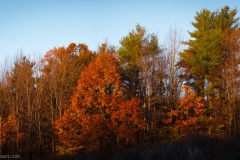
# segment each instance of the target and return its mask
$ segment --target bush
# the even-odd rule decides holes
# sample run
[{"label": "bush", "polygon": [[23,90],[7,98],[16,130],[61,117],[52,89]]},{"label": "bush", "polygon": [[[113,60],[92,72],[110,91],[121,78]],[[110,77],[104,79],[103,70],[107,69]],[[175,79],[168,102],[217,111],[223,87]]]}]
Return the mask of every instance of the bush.
[{"label": "bush", "polygon": [[218,138],[199,135],[192,135],[173,143],[169,144],[159,145],[154,147],[136,148],[117,151],[112,160],[168,160],[210,160],[215,159],[219,160],[224,159],[228,159],[235,160],[240,159],[240,142],[239,138],[235,137],[226,139],[222,139]]}]

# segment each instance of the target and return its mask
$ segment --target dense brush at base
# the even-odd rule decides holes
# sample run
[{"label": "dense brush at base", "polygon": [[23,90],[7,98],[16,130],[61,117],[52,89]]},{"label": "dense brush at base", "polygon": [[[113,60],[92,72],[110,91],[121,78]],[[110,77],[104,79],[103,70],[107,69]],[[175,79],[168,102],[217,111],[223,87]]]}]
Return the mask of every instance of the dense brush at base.
[{"label": "dense brush at base", "polygon": [[214,160],[212,159],[222,160],[226,159],[233,160],[240,160],[240,137],[233,137],[225,139],[213,137],[204,136],[200,135],[192,135],[180,140],[172,143],[160,144],[156,146],[152,147],[139,147],[124,149],[119,150],[112,155],[103,155],[95,153],[88,153],[82,156],[78,155],[70,157],[66,157],[58,158],[58,160],[64,159],[71,160],[79,159],[86,160],[103,160],[107,159],[114,160]]}]

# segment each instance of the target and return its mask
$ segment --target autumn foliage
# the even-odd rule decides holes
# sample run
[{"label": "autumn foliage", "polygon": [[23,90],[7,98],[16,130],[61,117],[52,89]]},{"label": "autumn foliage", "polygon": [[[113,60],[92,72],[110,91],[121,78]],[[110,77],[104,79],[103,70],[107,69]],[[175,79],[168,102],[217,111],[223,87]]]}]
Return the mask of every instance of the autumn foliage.
[{"label": "autumn foliage", "polygon": [[3,145],[9,143],[16,143],[18,141],[22,140],[24,135],[24,133],[22,132],[18,133],[17,131],[17,127],[18,121],[13,115],[9,115],[7,119],[7,121],[3,122],[2,126],[1,130],[2,128],[2,143]]},{"label": "autumn foliage", "polygon": [[[204,155],[202,159],[215,159],[204,157],[206,152],[193,148],[192,144],[185,147],[186,152],[176,142],[176,148],[171,147],[175,142],[192,133],[220,137],[228,137],[240,135],[240,71],[239,67],[240,61],[240,34],[239,19],[236,8],[231,10],[228,5],[218,10],[212,11],[205,9],[196,13],[195,22],[191,23],[196,30],[188,32],[191,38],[187,40],[183,38],[182,32],[175,27],[170,29],[164,44],[159,44],[162,40],[154,33],[149,34],[147,29],[139,24],[120,40],[120,46],[111,46],[107,43],[103,43],[97,50],[91,52],[86,44],[78,43],[71,43],[66,47],[53,47],[40,59],[28,58],[20,53],[14,60],[14,64],[6,63],[1,70],[0,85],[0,155],[21,155],[21,159],[65,159],[66,154],[74,154],[74,159],[88,159],[88,155],[94,152],[101,153],[102,159],[130,159],[122,151],[129,148],[131,153],[136,154],[132,149],[136,146],[142,148],[139,155],[136,159],[154,159],[157,155],[163,159],[174,159],[172,150],[177,153],[176,157],[186,154],[192,157],[185,157],[179,159],[199,159],[199,153]],[[157,146],[156,151],[150,149],[155,146],[167,142],[172,142],[161,150]],[[112,156],[117,153],[125,158]],[[224,159],[236,159],[235,155]],[[207,145],[206,153],[210,153]],[[212,146],[213,150],[218,143]],[[224,148],[233,148],[223,145]],[[196,154],[196,158],[191,155]]]},{"label": "autumn foliage", "polygon": [[123,145],[129,145],[136,141],[136,136],[134,136],[138,130],[143,128],[145,123],[142,120],[142,112],[139,106],[139,100],[135,98],[126,101],[123,97],[121,82],[121,78],[119,74],[119,69],[116,58],[110,54],[102,53],[87,67],[82,72],[75,92],[71,100],[71,104],[62,117],[55,122],[55,123],[59,140],[64,146],[70,150],[75,150],[83,148],[89,151],[94,151],[104,148],[111,148],[114,144]]},{"label": "autumn foliage", "polygon": [[[199,119],[203,117],[203,114],[205,110],[204,108],[204,104],[202,102],[202,97],[198,96],[197,93],[192,91],[190,86],[183,86],[183,91],[187,94],[180,100],[180,104],[176,109],[169,112],[167,114],[169,118],[162,120],[166,123],[174,123],[179,127],[181,128],[181,130],[185,129],[184,133],[188,132],[191,130],[187,127],[194,126],[196,130],[198,128],[197,123]],[[175,118],[174,122],[173,121],[173,117],[175,117]]]}]

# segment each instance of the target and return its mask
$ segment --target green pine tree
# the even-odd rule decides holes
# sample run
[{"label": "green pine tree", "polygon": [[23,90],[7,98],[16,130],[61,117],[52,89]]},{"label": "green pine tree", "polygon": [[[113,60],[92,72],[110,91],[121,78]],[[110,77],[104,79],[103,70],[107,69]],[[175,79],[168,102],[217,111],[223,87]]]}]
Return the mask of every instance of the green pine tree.
[{"label": "green pine tree", "polygon": [[225,60],[226,56],[222,48],[222,43],[224,38],[226,34],[230,34],[238,28],[238,22],[239,18],[235,18],[237,11],[236,9],[231,10],[227,5],[219,10],[213,12],[207,9],[204,9],[196,14],[195,18],[196,22],[192,22],[192,24],[196,29],[192,32],[188,32],[191,38],[191,39],[183,43],[189,47],[179,54],[181,59],[180,65],[187,70],[189,74],[188,78],[193,80],[196,85],[196,89],[198,93],[202,95],[207,94],[213,94],[212,89],[213,90],[217,83],[215,80],[216,75],[218,72],[218,68],[221,63]]}]

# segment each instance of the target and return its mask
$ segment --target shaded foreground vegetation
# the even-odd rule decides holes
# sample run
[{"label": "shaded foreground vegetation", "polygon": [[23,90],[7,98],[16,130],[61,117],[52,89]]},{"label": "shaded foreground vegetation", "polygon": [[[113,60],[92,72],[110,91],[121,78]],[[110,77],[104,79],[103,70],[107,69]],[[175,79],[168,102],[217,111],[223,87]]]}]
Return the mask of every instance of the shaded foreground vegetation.
[{"label": "shaded foreground vegetation", "polygon": [[[66,47],[56,47],[48,51],[40,61],[29,60],[26,56],[21,55],[3,71],[0,83],[0,154],[19,154],[24,159],[64,159],[74,155],[73,160],[82,158],[89,159],[99,158],[106,159],[225,159],[239,159],[239,144],[240,122],[240,36],[239,17],[235,18],[237,11],[226,6],[212,13],[208,8],[198,12],[192,25],[196,28],[194,32],[189,32],[191,39],[184,42],[177,29],[170,29],[164,45],[159,44],[159,38],[155,33],[149,34],[145,28],[139,25],[120,40],[120,47],[116,48],[105,43],[100,46],[96,52],[90,51],[86,44],[70,44]],[[187,45],[184,50],[182,44]],[[195,134],[195,136],[186,136],[190,134]]]},{"label": "shaded foreground vegetation", "polygon": [[123,149],[116,152],[112,154],[104,154],[106,155],[95,153],[89,153],[85,155],[66,156],[57,158],[59,160],[64,160],[62,159],[71,160],[77,159],[88,160],[103,160],[107,159],[116,160],[134,160],[132,159],[139,160],[236,160],[240,159],[240,136],[238,136],[227,138],[222,138],[212,137],[201,135],[190,135],[178,141],[174,141],[170,143],[164,143],[155,145],[151,147],[134,147],[130,149]]}]

